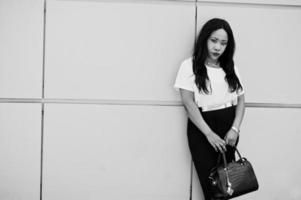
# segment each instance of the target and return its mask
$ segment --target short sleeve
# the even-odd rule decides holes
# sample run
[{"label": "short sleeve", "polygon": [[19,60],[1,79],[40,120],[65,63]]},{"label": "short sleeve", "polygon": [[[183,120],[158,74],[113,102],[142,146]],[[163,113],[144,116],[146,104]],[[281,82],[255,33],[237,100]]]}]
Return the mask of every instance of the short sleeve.
[{"label": "short sleeve", "polygon": [[241,76],[240,75],[238,68],[236,66],[234,67],[235,73],[237,76],[242,86],[242,89],[241,89],[237,91],[237,95],[240,96],[244,94],[245,92],[244,93],[244,88]]},{"label": "short sleeve", "polygon": [[192,59],[187,59],[182,62],[177,74],[175,82],[174,87],[176,90],[179,90],[179,88],[184,89],[191,91],[193,91],[194,80],[194,76],[192,68]]}]

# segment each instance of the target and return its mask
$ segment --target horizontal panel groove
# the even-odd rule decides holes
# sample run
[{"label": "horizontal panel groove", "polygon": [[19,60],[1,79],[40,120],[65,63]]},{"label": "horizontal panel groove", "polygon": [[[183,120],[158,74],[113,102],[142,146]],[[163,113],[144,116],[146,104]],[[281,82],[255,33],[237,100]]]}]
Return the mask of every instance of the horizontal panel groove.
[{"label": "horizontal panel groove", "polygon": [[[258,1],[250,0],[246,1],[238,0],[219,0],[221,1],[215,0],[198,0],[197,3],[205,3],[224,4],[232,4],[249,5],[253,5],[272,6],[293,7],[301,7],[301,2],[295,1],[291,1],[273,2],[265,0],[256,0]],[[185,0],[143,0],[145,1],[137,0],[58,0],[61,1],[70,1],[77,2],[75,1],[82,2],[93,2],[112,3],[161,3],[182,3],[180,2],[189,3],[194,3],[197,1]]]},{"label": "horizontal panel groove", "polygon": [[[51,99],[47,98],[43,99],[33,98],[0,98],[0,103],[32,103],[65,104],[88,104],[111,105],[131,105],[138,106],[136,105],[147,106],[183,106],[183,105],[181,101],[167,101],[145,100],[125,100],[103,99]],[[262,108],[301,108],[301,104],[279,103],[263,103],[251,102],[247,102],[245,107]]]},{"label": "horizontal panel groove", "polygon": [[0,98],[0,103],[42,103],[42,99],[38,98]]},{"label": "horizontal panel groove", "polygon": [[87,99],[44,99],[44,103],[52,103],[71,104],[91,104],[110,105],[130,105],[155,106],[182,106],[182,103],[179,101],[161,101],[141,100],[123,100],[103,99],[95,100]]},{"label": "horizontal panel groove", "polygon": [[182,106],[182,103],[179,101],[164,101],[144,100],[123,100],[103,99],[39,99],[31,98],[33,99],[27,98],[29,99],[21,98],[0,98],[0,103],[39,103],[60,104],[89,104],[110,105],[140,105],[161,106]]},{"label": "horizontal panel groove", "polygon": [[137,3],[141,4],[154,3],[166,3],[170,4],[181,3],[196,3],[196,1],[195,0],[191,1],[193,0],[142,0],[144,1],[138,0],[55,0],[57,1],[61,1],[78,2],[91,2],[108,3]]},{"label": "horizontal panel groove", "polygon": [[271,3],[272,2],[264,0],[258,1],[254,1],[250,0],[246,1],[230,0],[226,1],[221,1],[215,0],[217,1],[203,0],[198,0],[197,4],[198,3],[200,6],[202,3],[209,4],[222,4],[237,5],[254,6],[262,6],[279,7],[284,7],[297,8],[301,8],[301,1],[299,2],[285,2],[279,3],[275,2]]},{"label": "horizontal panel groove", "polygon": [[246,107],[264,108],[301,108],[301,104],[294,104],[278,103],[251,103],[247,102],[246,105]]}]

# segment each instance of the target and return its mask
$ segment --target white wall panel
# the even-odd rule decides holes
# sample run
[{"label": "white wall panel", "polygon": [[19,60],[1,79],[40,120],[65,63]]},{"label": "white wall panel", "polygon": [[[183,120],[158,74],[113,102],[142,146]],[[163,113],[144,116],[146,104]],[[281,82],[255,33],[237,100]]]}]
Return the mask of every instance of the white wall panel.
[{"label": "white wall panel", "polygon": [[188,151],[185,126],[186,122],[183,107],[119,106],[89,105],[64,105],[48,104],[45,109],[44,158],[43,200],[66,199],[80,200],[84,199],[129,200],[167,200],[171,199],[178,200],[189,199],[190,168],[190,156]]},{"label": "white wall panel", "polygon": [[0,200],[38,200],[40,196],[40,171],[41,133],[40,135],[41,127],[41,106],[36,104],[12,104],[0,103],[0,158],[1,162],[0,167]]},{"label": "white wall panel", "polygon": [[255,170],[257,174],[260,187],[259,191],[243,199],[256,199],[279,200],[283,199],[294,200],[301,199],[301,183],[300,178],[301,162],[298,155],[301,150],[301,134],[300,136],[301,129],[299,125],[301,117],[301,109],[269,109],[249,108],[247,110],[245,119],[243,123],[241,135],[240,148],[242,152],[254,165]]},{"label": "white wall panel", "polygon": [[[259,200],[263,199],[268,200],[280,200],[284,199],[291,200],[297,200],[301,199],[301,183],[300,178],[301,163],[299,153],[301,150],[301,136],[300,134],[301,130],[300,126],[301,110],[295,109],[280,109],[248,108],[241,129],[241,135],[238,147],[242,155],[249,159],[253,166],[259,182],[259,190],[241,197],[237,198],[237,200]],[[193,200],[200,199],[200,186],[196,174],[194,174],[194,185]]]},{"label": "white wall panel", "polygon": [[237,67],[240,69],[246,91],[246,100],[250,102],[260,102],[297,103],[301,101],[301,94],[297,92],[301,83],[301,70],[299,60],[301,56],[301,52],[299,48],[301,41],[300,37],[301,33],[300,18],[301,20],[301,7],[294,7],[267,6],[224,4],[214,4],[198,3],[198,30],[209,19],[213,17],[219,17],[224,18],[229,21],[233,29],[237,45],[237,49],[235,59]]},{"label": "white wall panel", "polygon": [[[231,3],[248,4],[263,4],[263,6],[267,5],[271,6],[272,5],[292,6],[300,6],[301,4],[301,2],[298,0],[215,0],[215,2],[224,3]],[[208,2],[208,0],[196,0],[199,2]]]},{"label": "white wall panel", "polygon": [[205,200],[204,197],[202,189],[200,183],[195,167],[193,169],[192,186],[192,200]]},{"label": "white wall panel", "polygon": [[0,0],[0,28],[1,26],[0,36],[0,97],[5,98],[36,98],[41,97],[42,85],[43,49],[43,0],[27,0],[23,1],[17,0]]},{"label": "white wall panel", "polygon": [[195,8],[193,3],[165,2],[148,2],[122,3],[70,1],[50,1],[47,5],[46,67],[45,93],[47,98],[94,98],[98,99],[165,100],[172,100],[179,97],[173,89],[174,80],[181,61],[190,55],[194,40]]}]

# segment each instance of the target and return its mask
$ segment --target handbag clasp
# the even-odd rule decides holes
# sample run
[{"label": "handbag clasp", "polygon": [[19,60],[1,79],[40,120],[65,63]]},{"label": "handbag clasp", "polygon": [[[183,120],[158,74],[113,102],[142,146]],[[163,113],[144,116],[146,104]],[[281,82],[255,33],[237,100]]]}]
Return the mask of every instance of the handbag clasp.
[{"label": "handbag clasp", "polygon": [[232,190],[232,185],[229,181],[227,184],[227,193],[231,196],[234,192],[233,188]]}]

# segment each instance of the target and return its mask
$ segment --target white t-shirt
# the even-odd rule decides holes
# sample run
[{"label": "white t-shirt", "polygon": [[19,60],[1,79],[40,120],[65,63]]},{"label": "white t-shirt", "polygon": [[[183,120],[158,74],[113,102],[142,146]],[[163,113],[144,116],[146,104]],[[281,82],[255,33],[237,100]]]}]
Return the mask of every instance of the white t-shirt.
[{"label": "white t-shirt", "polygon": [[[240,90],[237,92],[233,92],[231,93],[229,89],[228,84],[225,79],[225,71],[221,68],[215,68],[206,66],[207,70],[208,77],[210,81],[211,91],[209,87],[209,93],[205,94],[204,92],[200,92],[195,83],[195,76],[193,72],[193,68],[192,57],[190,57],[182,62],[177,75],[174,87],[177,89],[182,88],[194,92],[194,99],[198,107],[218,106],[232,101],[237,101],[237,97],[244,94],[244,90]],[[234,67],[236,75],[237,75],[242,85],[240,76],[238,71],[236,67]]]}]

